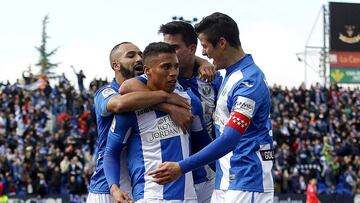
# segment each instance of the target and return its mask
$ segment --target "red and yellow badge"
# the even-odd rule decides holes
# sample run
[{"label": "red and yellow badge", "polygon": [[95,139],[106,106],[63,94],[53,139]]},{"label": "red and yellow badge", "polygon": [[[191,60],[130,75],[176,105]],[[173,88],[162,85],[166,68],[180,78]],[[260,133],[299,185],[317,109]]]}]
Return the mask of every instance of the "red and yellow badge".
[{"label": "red and yellow badge", "polygon": [[104,99],[113,94],[116,93],[115,90],[114,90],[111,88],[107,88],[105,89],[100,93],[103,95]]}]

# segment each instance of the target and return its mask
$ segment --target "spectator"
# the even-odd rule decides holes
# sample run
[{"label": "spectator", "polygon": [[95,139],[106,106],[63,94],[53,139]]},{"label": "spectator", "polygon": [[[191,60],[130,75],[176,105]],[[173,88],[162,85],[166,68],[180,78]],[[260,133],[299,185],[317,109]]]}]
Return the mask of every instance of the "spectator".
[{"label": "spectator", "polygon": [[3,194],[3,184],[4,183],[0,182],[0,203],[7,203],[8,202],[8,198],[6,194]]},{"label": "spectator", "polygon": [[78,83],[78,85],[80,93],[82,93],[84,89],[84,86],[83,81],[86,77],[83,72],[83,70],[81,70],[78,72],[76,72],[74,67],[72,65],[71,67],[76,75]]},{"label": "spectator", "polygon": [[[47,92],[46,88],[33,90],[25,89],[18,84],[26,84],[23,80],[15,83],[5,82],[0,84],[0,182],[3,187],[3,194],[35,194],[39,190],[46,194],[58,192],[60,181],[60,193],[66,195],[70,179],[70,160],[77,159],[78,166],[82,166],[75,176],[75,180],[81,180],[80,190],[85,194],[88,183],[88,179],[94,169],[94,149],[96,137],[96,125],[93,112],[93,98],[94,92],[109,81],[97,78],[91,81],[89,88],[84,88],[82,94],[77,93],[68,80],[64,79],[51,86],[51,92]],[[275,85],[271,87],[272,101],[271,113],[275,151],[274,179],[276,192],[289,193],[296,192],[305,193],[304,183],[310,179],[309,170],[315,170],[318,176],[317,184],[319,194],[327,192],[337,194],[360,193],[360,91],[358,87],[350,89],[331,84],[328,88],[317,84],[307,88],[303,86],[291,88]],[[61,122],[57,123],[59,116]]]}]

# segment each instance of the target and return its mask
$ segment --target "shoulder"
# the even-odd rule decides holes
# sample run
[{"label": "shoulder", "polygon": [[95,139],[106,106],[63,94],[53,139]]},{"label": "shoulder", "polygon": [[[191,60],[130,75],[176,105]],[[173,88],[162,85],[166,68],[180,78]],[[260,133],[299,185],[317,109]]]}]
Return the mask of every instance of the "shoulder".
[{"label": "shoulder", "polygon": [[238,94],[251,95],[256,97],[263,96],[265,95],[268,90],[267,84],[263,73],[256,64],[252,64],[242,71],[242,77],[239,81],[238,80],[234,86],[234,91]]},{"label": "shoulder", "polygon": [[100,98],[105,99],[114,94],[117,94],[117,90],[116,90],[112,87],[110,86],[112,85],[108,85],[104,86],[97,90],[94,97],[96,98]]},{"label": "shoulder", "polygon": [[147,84],[147,82],[148,78],[146,74],[141,74],[143,75],[137,76],[134,78],[140,81],[145,84]]}]

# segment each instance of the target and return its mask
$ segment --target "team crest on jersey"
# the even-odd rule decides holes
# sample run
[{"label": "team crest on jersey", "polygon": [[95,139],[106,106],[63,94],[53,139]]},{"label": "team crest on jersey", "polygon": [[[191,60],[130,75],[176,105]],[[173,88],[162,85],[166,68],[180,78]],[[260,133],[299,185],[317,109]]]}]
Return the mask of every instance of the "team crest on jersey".
[{"label": "team crest on jersey", "polygon": [[212,91],[210,90],[212,90],[211,86],[207,85],[202,85],[202,92],[204,96],[210,96],[210,95]]},{"label": "team crest on jersey", "polygon": [[117,92],[114,92],[116,91],[111,88],[107,88],[103,90],[102,93],[103,97],[106,98],[111,95]]}]

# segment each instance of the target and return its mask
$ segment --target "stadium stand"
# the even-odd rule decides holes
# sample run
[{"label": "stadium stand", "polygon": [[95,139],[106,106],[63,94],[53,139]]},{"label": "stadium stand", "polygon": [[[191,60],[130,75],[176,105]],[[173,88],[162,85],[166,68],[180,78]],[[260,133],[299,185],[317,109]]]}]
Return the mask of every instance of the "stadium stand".
[{"label": "stadium stand", "polygon": [[[3,193],[9,195],[18,195],[37,194],[41,195],[56,194],[85,194],[94,166],[94,159],[96,140],[96,126],[92,98],[97,89],[108,82],[104,80],[94,80],[90,83],[90,87],[81,93],[76,90],[63,75],[55,85],[50,86],[47,81],[32,87],[33,81],[22,84],[18,81],[12,84],[8,82],[0,84],[0,178],[3,188]],[[272,99],[272,115],[274,143],[276,147],[274,173],[275,193],[291,193],[304,194],[308,181],[312,177],[317,177],[318,192],[326,194],[352,195],[360,192],[360,92],[358,87],[350,89],[331,84],[329,88],[316,84],[307,89],[303,84],[297,88],[289,88],[276,85],[271,87]]]}]

